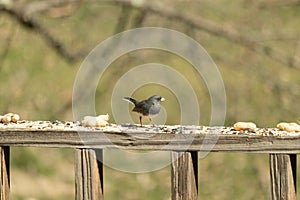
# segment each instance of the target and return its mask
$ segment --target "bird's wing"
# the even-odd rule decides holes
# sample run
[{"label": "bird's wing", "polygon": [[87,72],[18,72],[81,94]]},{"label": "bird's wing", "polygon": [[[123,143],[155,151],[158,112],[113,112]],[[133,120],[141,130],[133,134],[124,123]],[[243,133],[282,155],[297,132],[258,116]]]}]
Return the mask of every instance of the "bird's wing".
[{"label": "bird's wing", "polygon": [[149,115],[149,112],[151,106],[152,106],[151,102],[150,104],[145,100],[138,102],[138,104],[136,104],[133,110],[134,111],[140,113],[144,115]]}]

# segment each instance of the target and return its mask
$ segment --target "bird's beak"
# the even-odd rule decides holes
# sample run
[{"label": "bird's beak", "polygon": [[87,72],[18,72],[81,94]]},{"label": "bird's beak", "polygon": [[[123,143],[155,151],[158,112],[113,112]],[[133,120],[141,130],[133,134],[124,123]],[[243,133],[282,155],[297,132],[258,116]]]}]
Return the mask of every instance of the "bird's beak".
[{"label": "bird's beak", "polygon": [[161,102],[165,101],[165,98],[162,97],[161,100]]}]

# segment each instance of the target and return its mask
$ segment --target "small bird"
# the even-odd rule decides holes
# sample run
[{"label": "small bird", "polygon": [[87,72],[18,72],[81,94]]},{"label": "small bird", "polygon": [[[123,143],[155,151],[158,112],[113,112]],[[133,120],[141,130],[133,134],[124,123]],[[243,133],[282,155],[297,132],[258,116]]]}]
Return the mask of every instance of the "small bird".
[{"label": "small bird", "polygon": [[130,102],[134,104],[135,106],[132,111],[136,112],[140,114],[139,118],[141,126],[142,126],[142,116],[149,116],[150,122],[152,122],[151,116],[155,115],[159,113],[161,108],[160,103],[161,102],[166,100],[162,97],[157,95],[154,95],[145,100],[139,101],[138,101],[130,97],[125,97],[122,99]]}]

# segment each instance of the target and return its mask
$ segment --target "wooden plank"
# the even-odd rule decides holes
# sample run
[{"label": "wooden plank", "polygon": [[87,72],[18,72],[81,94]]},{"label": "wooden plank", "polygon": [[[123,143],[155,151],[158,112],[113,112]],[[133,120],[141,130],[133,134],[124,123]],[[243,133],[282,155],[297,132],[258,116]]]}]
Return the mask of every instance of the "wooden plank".
[{"label": "wooden plank", "polygon": [[33,131],[25,130],[7,130],[0,129],[0,146],[23,146],[46,147],[60,147],[83,148],[97,148],[101,149],[108,148],[117,148],[129,150],[149,150],[184,151],[188,150],[193,151],[200,151],[225,152],[243,152],[266,153],[278,153],[295,154],[300,153],[300,136],[274,136],[252,135],[245,134],[241,135],[225,134],[216,135],[218,138],[217,142],[209,137],[206,137],[210,134],[180,134],[180,132],[176,134],[156,132],[146,133],[130,131],[130,134],[125,131],[121,133],[115,132],[109,132],[103,133],[101,130],[97,131],[89,131],[81,132],[64,130],[56,131],[46,130],[48,131],[40,130]]},{"label": "wooden plank", "polygon": [[296,200],[296,155],[294,154],[291,155],[287,154],[270,154],[270,165],[271,187],[271,196],[272,200]]},{"label": "wooden plank", "polygon": [[172,200],[193,200],[198,199],[198,156],[197,152],[190,151],[188,152],[172,152],[171,155],[172,160],[171,169],[171,184],[172,190],[171,192],[172,196]]},{"label": "wooden plank", "polygon": [[0,200],[9,200],[10,190],[10,147],[6,147],[2,146],[1,148],[0,146],[0,181],[1,179],[0,186]]},{"label": "wooden plank", "polygon": [[97,156],[102,156],[102,150],[97,150],[97,151],[90,149],[75,149],[75,187],[76,185],[75,192],[76,192],[75,196],[76,200],[99,200],[103,199],[103,171],[102,162],[98,161]]}]

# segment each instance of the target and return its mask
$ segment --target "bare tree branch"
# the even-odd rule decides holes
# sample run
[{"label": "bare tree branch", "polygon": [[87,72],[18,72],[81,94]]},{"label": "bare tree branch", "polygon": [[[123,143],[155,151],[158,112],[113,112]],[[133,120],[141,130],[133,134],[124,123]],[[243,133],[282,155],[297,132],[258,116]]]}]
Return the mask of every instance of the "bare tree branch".
[{"label": "bare tree branch", "polygon": [[[268,37],[260,36],[252,37],[246,34],[242,33],[231,27],[230,28],[222,26],[204,18],[192,16],[187,13],[183,14],[173,9],[169,6],[159,5],[155,4],[151,1],[144,1],[140,4],[135,3],[138,1],[126,0],[114,0],[110,1],[104,1],[101,3],[113,3],[117,5],[121,5],[122,10],[115,30],[115,34],[124,30],[129,22],[131,8],[139,9],[139,13],[135,17],[132,23],[133,27],[139,27],[147,14],[150,13],[158,15],[169,20],[176,20],[181,22],[186,26],[190,33],[192,33],[193,29],[200,30],[207,32],[218,37],[222,37],[232,42],[243,46],[248,49],[257,53],[268,57],[290,67],[300,69],[300,59],[294,56],[289,56],[277,49],[267,46],[261,44],[262,39],[267,39]],[[50,1],[34,2],[24,7],[27,9],[21,9],[15,6],[9,7],[5,7],[4,5],[0,5],[0,11],[7,13],[23,26],[39,33],[42,38],[59,54],[64,58],[70,62],[73,62],[79,59],[84,55],[80,54],[72,54],[57,38],[50,34],[50,31],[43,27],[39,21],[32,17],[30,17],[28,13],[44,11],[51,8],[80,2],[83,0],[52,0]],[[300,0],[290,0],[297,3]]]},{"label": "bare tree branch", "polygon": [[141,27],[143,22],[145,19],[147,15],[147,11],[142,9],[140,10],[139,10],[137,15],[135,16],[133,20],[132,25],[131,27],[134,28]]},{"label": "bare tree branch", "polygon": [[259,8],[264,9],[266,9],[274,7],[291,6],[296,6],[300,5],[300,0],[283,0],[285,1],[279,0],[270,0],[268,1],[263,1],[263,2],[259,4]]},{"label": "bare tree branch", "polygon": [[23,10],[19,8],[11,6],[7,7],[3,5],[0,5],[0,12],[3,12],[7,14],[13,18],[19,23],[23,26],[31,30],[36,32],[46,41],[48,45],[54,49],[57,53],[70,62],[74,62],[81,58],[84,55],[80,54],[73,54],[69,52],[67,48],[63,45],[64,44],[52,35],[50,33],[45,27],[43,27],[41,23],[37,20],[25,14],[26,12]]},{"label": "bare tree branch", "polygon": [[232,42],[236,43],[245,47],[250,50],[260,54],[264,55],[285,65],[299,69],[300,69],[300,63],[299,59],[295,59],[294,57],[284,55],[280,51],[270,48],[272,47],[262,45],[252,38],[251,38],[245,34],[240,33],[234,29],[221,26],[203,18],[199,17],[196,18],[185,13],[184,15],[172,9],[171,7],[167,6],[152,5],[150,1],[146,1],[142,4],[135,4],[135,1],[129,0],[114,0],[110,2],[118,4],[131,6],[138,9],[142,9],[147,11],[147,12],[156,14],[162,17],[164,17],[170,20],[177,20],[183,22],[185,25],[193,27],[197,29],[205,31],[216,36],[225,38]]},{"label": "bare tree branch", "polygon": [[125,30],[127,24],[128,24],[131,11],[131,7],[130,7],[126,5],[121,5],[121,11],[119,16],[117,25],[116,25],[114,33],[116,34],[121,32]]}]

